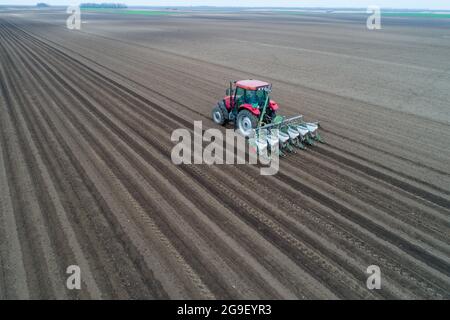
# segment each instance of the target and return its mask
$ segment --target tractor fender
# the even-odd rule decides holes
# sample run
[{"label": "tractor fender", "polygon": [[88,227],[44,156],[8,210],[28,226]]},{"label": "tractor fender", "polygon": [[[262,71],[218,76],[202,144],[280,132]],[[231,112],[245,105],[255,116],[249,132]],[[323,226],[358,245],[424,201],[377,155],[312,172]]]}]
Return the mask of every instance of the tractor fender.
[{"label": "tractor fender", "polygon": [[260,114],[260,112],[259,108],[252,108],[254,107],[250,104],[243,104],[239,107],[239,111],[243,109],[247,109],[248,110],[253,114],[256,116],[259,116]]},{"label": "tractor fender", "polygon": [[272,109],[270,110],[277,111],[279,107],[279,106],[274,100],[270,100],[269,105],[269,107]]}]

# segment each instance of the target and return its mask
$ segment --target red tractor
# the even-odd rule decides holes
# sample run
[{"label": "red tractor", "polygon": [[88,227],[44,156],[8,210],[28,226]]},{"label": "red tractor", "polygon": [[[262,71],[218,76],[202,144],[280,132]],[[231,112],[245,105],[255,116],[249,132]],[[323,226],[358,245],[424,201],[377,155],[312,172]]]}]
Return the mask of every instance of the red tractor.
[{"label": "red tractor", "polygon": [[[228,122],[233,122],[235,127],[243,136],[250,137],[255,135],[259,138],[260,134],[264,133],[265,139],[258,139],[258,141],[265,140],[272,147],[275,140],[279,143],[280,149],[285,149],[292,150],[291,144],[304,149],[303,142],[312,145],[314,140],[322,142],[318,130],[318,122],[314,123],[307,123],[303,121],[303,116],[298,116],[287,119],[276,114],[279,108],[278,104],[269,98],[272,90],[272,85],[266,82],[255,80],[241,80],[239,81],[230,82],[230,86],[226,91],[226,96],[216,104],[212,111],[212,118],[214,122],[220,125],[224,125]],[[271,135],[272,129],[278,129],[276,136]]]},{"label": "red tractor", "polygon": [[228,122],[234,122],[236,128],[243,136],[247,137],[251,135],[252,131],[263,123],[266,124],[272,123],[278,109],[278,104],[269,98],[269,94],[271,91],[271,84],[257,80],[242,80],[240,81],[230,82],[230,88],[227,89],[226,94],[223,100],[218,102],[217,106],[213,108],[212,115],[213,121],[220,125],[223,125]]}]

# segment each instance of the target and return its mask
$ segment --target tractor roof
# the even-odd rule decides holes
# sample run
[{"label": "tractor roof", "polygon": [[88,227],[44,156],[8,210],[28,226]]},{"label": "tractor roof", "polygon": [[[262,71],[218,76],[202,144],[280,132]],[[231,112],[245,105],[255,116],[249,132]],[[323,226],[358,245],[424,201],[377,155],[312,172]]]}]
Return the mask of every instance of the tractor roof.
[{"label": "tractor roof", "polygon": [[236,86],[247,90],[257,90],[258,88],[265,87],[270,85],[269,83],[257,80],[241,80],[236,82]]}]

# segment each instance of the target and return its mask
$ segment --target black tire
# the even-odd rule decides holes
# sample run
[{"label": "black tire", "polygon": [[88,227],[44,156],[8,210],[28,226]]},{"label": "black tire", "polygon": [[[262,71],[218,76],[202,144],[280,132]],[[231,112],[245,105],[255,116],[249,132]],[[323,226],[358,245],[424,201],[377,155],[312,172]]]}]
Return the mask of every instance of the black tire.
[{"label": "black tire", "polygon": [[229,113],[227,109],[224,101],[219,101],[218,104],[219,108],[221,109],[224,116],[225,121],[224,124],[226,124],[229,120]]},{"label": "black tire", "polygon": [[246,109],[242,109],[238,114],[236,122],[236,127],[242,136],[247,137],[251,136],[251,134],[253,130],[252,129],[256,128],[256,127],[258,123],[258,118],[252,113],[248,110]]},{"label": "black tire", "polygon": [[228,113],[225,107],[220,104],[222,103],[218,103],[218,105],[213,108],[211,115],[212,119],[216,124],[223,125],[227,122],[228,118]]}]

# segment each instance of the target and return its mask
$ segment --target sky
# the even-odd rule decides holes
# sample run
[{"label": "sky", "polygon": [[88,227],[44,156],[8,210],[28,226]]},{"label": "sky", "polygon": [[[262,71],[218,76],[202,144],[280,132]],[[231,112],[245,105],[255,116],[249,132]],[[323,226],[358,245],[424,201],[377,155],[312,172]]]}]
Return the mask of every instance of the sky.
[{"label": "sky", "polygon": [[139,0],[0,0],[0,5],[10,4],[11,5],[34,5],[38,2],[44,2],[53,5],[65,5],[70,3],[89,2],[94,2],[98,3],[105,2],[109,2],[124,3],[128,5],[166,6],[197,6],[201,5],[218,6],[229,6],[268,7],[272,6],[277,7],[339,7],[364,8],[370,5],[377,5],[382,8],[429,9],[435,10],[440,9],[445,9],[450,10],[450,0],[309,0],[305,1],[283,0],[195,0],[187,0],[183,1],[177,0],[157,0],[153,1]]}]

